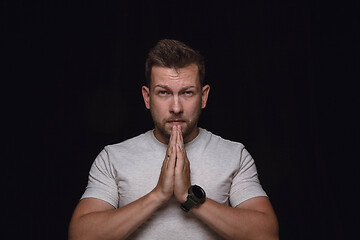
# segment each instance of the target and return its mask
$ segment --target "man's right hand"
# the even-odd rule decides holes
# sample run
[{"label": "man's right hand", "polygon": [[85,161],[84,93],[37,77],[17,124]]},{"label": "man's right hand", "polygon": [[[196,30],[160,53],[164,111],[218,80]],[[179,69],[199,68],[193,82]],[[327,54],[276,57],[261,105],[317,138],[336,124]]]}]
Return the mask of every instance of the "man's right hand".
[{"label": "man's right hand", "polygon": [[80,201],[74,212],[70,225],[69,232],[69,239],[73,240],[82,239],[95,239],[98,237],[102,239],[104,235],[111,239],[122,239],[127,237],[133,232],[161,206],[171,198],[174,194],[175,168],[177,153],[176,145],[178,136],[176,127],[173,127],[165,157],[157,185],[150,193],[135,201],[123,207],[115,209],[114,207],[105,201],[93,198],[86,198]]},{"label": "man's right hand", "polygon": [[172,129],[172,130],[170,138],[165,157],[161,170],[157,186],[155,187],[154,192],[158,198],[159,199],[163,202],[165,202],[169,200],[172,196],[174,192],[174,179],[175,171],[176,157],[176,153],[177,135],[176,129],[175,125]]}]

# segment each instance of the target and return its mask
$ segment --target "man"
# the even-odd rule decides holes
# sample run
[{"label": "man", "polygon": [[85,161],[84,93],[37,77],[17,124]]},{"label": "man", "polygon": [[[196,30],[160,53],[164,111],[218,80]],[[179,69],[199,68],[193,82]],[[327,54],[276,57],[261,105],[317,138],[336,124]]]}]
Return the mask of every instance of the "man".
[{"label": "man", "polygon": [[203,84],[205,73],[204,61],[199,53],[179,41],[166,39],[161,41],[149,52],[145,72],[148,85],[141,88],[146,108],[150,110],[155,126],[153,130],[118,144],[108,146],[98,155],[90,171],[88,186],[73,214],[69,230],[69,239],[168,239],[278,239],[278,229],[276,217],[269,201],[258,180],[254,161],[242,144],[225,140],[197,126],[201,111],[206,105],[210,87]]}]

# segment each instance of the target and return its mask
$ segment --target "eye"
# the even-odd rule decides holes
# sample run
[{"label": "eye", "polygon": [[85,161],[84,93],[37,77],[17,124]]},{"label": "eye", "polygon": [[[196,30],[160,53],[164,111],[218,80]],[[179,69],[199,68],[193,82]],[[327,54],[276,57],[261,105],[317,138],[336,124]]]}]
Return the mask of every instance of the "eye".
[{"label": "eye", "polygon": [[193,91],[185,91],[184,94],[185,96],[189,96],[193,95]]},{"label": "eye", "polygon": [[158,94],[161,96],[165,96],[169,93],[165,90],[161,90],[157,92],[159,93]]}]

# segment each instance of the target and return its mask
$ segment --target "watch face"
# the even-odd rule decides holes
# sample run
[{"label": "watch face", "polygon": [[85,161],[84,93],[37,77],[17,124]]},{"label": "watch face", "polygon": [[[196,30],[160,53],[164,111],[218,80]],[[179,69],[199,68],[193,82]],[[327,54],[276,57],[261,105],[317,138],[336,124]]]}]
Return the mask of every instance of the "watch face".
[{"label": "watch face", "polygon": [[195,185],[194,187],[193,185],[192,192],[194,193],[195,197],[199,198],[200,199],[205,197],[205,195],[203,189],[200,187]]}]

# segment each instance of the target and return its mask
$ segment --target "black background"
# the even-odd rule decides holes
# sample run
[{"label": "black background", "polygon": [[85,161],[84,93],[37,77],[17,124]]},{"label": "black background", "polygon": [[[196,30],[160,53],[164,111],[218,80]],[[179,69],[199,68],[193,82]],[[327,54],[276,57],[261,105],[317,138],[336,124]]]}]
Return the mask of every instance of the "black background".
[{"label": "black background", "polygon": [[358,92],[356,83],[359,79],[359,2],[330,1],[324,2],[308,1],[103,1],[5,1],[1,3],[2,115],[3,129],[2,182],[6,185],[2,192],[2,218],[6,223],[3,234],[8,239],[17,239],[21,236],[31,239],[66,239],[68,225],[73,211],[87,184],[87,175],[93,160],[105,145],[116,143],[145,132],[153,127],[151,118],[142,101],[141,88],[144,78],[144,64],[147,52],[159,40],[165,38],[178,39],[197,49],[205,56],[207,67],[206,79],[211,86],[208,106],[203,112],[200,126],[228,139],[242,142],[254,157],[262,184],[269,196],[279,219],[281,239],[347,239],[356,231],[358,219],[356,163],[359,157],[355,154],[359,144],[358,111]]}]

